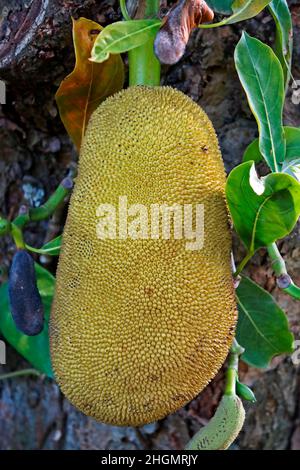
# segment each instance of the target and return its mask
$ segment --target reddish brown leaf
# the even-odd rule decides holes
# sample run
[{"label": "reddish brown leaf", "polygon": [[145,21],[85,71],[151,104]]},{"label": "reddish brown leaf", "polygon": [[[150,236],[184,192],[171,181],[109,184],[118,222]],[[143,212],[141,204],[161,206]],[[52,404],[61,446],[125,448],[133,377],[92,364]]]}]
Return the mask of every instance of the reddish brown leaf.
[{"label": "reddish brown leaf", "polygon": [[111,55],[108,60],[103,63],[99,64],[94,63],[89,60],[95,40],[103,28],[98,24],[90,20],[81,17],[79,20],[73,20],[73,37],[76,59],[76,63],[74,71],[62,82],[56,94],[56,101],[59,109],[60,115],[65,127],[79,151],[87,125],[91,115],[101,102],[109,96],[122,89],[124,81],[124,65],[120,55]]},{"label": "reddish brown leaf", "polygon": [[204,0],[179,0],[171,9],[168,14],[164,19],[163,25],[157,35],[155,41],[155,52],[160,62],[167,64],[173,64],[179,61],[183,55],[192,29],[196,27],[201,23],[212,21],[214,14],[212,10],[208,6]]}]

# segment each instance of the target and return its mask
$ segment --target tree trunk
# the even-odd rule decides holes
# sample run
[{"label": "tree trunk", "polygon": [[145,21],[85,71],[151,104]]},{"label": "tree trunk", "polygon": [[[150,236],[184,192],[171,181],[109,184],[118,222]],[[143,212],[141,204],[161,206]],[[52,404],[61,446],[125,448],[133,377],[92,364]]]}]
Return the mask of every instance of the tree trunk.
[{"label": "tree trunk", "polygon": [[[64,175],[71,161],[76,160],[76,153],[60,121],[54,99],[55,92],[60,82],[72,69],[74,62],[71,28],[71,15],[75,17],[84,16],[104,24],[120,19],[120,12],[116,0],[0,0],[0,79],[5,80],[7,89],[6,104],[0,108],[0,212],[9,219],[16,215],[20,204],[26,200],[38,204],[48,197]],[[190,436],[212,416],[222,393],[223,375],[222,370],[201,395],[185,408],[164,420],[138,429],[112,427],[98,423],[75,410],[63,396],[54,381],[29,378],[0,381],[0,449],[182,449]],[[257,134],[257,128],[238,80],[233,61],[234,48],[243,29],[268,43],[274,40],[274,23],[267,11],[258,17],[241,25],[203,31],[198,30],[193,33],[184,58],[175,66],[164,68],[162,82],[185,92],[205,109],[212,120],[218,133],[225,163],[228,171],[240,162],[245,148]],[[257,399],[256,405],[249,405],[245,427],[235,446],[244,449],[300,449],[299,369],[288,359],[278,357],[267,371],[257,371],[242,364],[241,373],[244,381],[253,386]],[[274,291],[280,303],[288,313],[293,331],[299,338],[299,304],[277,290],[265,252],[261,250],[254,258],[248,270],[252,278],[270,291]],[[26,241],[32,245],[38,246],[61,230],[65,219],[65,211],[61,211],[48,223],[32,224],[26,232]],[[300,285],[300,233],[298,228],[281,246],[292,276]],[[300,5],[296,0],[290,2],[295,28],[294,77],[300,79]],[[285,121],[287,125],[300,126],[300,106],[292,103],[290,88],[285,109]],[[10,238],[0,239],[0,264],[8,269],[14,249]],[[8,347],[7,365],[1,371],[25,367],[27,363]],[[242,258],[243,248],[235,240],[235,257]],[[42,258],[48,269],[55,271],[55,262]]]}]

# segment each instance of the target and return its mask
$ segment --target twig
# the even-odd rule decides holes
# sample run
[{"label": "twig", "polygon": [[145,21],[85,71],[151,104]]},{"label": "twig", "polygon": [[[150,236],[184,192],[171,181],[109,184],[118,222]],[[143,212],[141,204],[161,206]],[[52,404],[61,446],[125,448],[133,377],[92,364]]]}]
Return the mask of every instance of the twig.
[{"label": "twig", "polygon": [[286,293],[295,299],[300,300],[300,287],[296,286],[293,281],[289,275],[286,267],[285,262],[280,253],[276,244],[277,243],[271,243],[267,248],[269,256],[272,261],[272,266],[276,276],[277,285],[281,289]]},{"label": "twig", "polygon": [[23,370],[12,372],[5,374],[0,375],[0,380],[4,380],[22,376],[33,375],[38,377],[42,377],[44,375],[35,369],[23,369]]}]

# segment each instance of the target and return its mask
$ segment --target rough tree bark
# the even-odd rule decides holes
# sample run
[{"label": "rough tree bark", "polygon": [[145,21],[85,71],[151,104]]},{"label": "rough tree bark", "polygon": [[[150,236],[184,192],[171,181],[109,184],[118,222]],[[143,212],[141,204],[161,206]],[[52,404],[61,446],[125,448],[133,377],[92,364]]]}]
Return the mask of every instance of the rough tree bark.
[{"label": "rough tree bark", "polygon": [[[0,208],[3,215],[12,218],[24,200],[38,204],[52,192],[65,173],[67,167],[77,156],[61,124],[54,101],[55,92],[61,80],[71,71],[74,61],[72,45],[70,16],[85,16],[104,24],[120,19],[120,12],[116,0],[0,0],[0,78],[7,83],[7,104],[0,108]],[[203,393],[188,406],[164,420],[139,429],[110,427],[89,419],[73,408],[61,394],[56,384],[49,380],[22,378],[0,382],[0,449],[182,449],[191,434],[210,418],[220,398],[223,380],[222,370]],[[162,82],[182,90],[204,107],[214,123],[219,136],[227,171],[238,163],[247,144],[256,136],[257,130],[236,75],[233,62],[233,50],[243,29],[269,43],[275,35],[271,17],[266,11],[257,18],[240,25],[215,30],[194,32],[184,57],[176,66],[164,69]],[[245,381],[253,386],[259,402],[249,406],[246,424],[236,446],[245,449],[300,449],[299,369],[288,359],[278,357],[267,371],[261,372],[242,365],[242,375]],[[253,279],[275,293],[282,306],[288,311],[293,331],[299,339],[299,305],[276,289],[265,251],[261,250],[255,257],[248,270]],[[61,211],[47,224],[31,225],[25,235],[30,244],[39,245],[60,231],[64,221],[65,211]],[[298,228],[281,246],[293,277],[300,284],[300,233]],[[300,79],[300,6],[297,0],[291,0],[291,5],[295,29],[294,76]],[[4,278],[14,250],[10,239],[0,239],[0,262]],[[300,126],[300,106],[292,103],[289,92],[285,112],[286,124]],[[7,365],[2,371],[25,367],[26,363],[9,347]],[[236,258],[242,258],[242,248],[235,242]],[[55,271],[55,263],[42,259],[50,270]]]}]

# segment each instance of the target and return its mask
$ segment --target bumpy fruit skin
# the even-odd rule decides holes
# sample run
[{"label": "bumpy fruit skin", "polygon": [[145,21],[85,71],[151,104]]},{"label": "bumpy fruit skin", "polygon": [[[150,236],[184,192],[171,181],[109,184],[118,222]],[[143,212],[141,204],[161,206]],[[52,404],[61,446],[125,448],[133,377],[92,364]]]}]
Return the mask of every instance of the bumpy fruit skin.
[{"label": "bumpy fruit skin", "polygon": [[215,414],[206,426],[203,427],[191,440],[186,447],[187,450],[226,450],[234,442],[242,428],[245,420],[245,411],[241,399],[235,395],[224,395],[222,398]]},{"label": "bumpy fruit skin", "polygon": [[[230,263],[231,237],[224,193],[225,174],[215,132],[206,114],[188,97],[168,87],[132,87],[106,100],[94,113],[88,127],[80,158],[79,171],[69,209],[57,275],[57,286],[51,321],[51,346],[54,371],[61,388],[72,403],[85,413],[103,422],[119,425],[141,425],[161,418],[183,406],[198,394],[216,374],[225,359],[232,341],[236,319],[236,309]],[[154,204],[205,204],[205,230],[204,249],[195,251],[186,250],[186,240],[131,240],[99,240],[96,235],[96,210],[100,203],[110,203],[118,207],[119,196],[128,196],[128,203]]]}]

